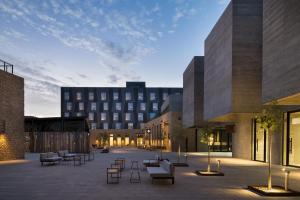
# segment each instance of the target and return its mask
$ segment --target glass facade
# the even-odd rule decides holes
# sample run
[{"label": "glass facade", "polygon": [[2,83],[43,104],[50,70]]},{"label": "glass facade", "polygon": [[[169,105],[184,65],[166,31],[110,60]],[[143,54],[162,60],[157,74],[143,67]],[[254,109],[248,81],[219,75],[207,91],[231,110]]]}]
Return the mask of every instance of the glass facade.
[{"label": "glass facade", "polygon": [[286,134],[287,132],[286,143],[286,151],[287,157],[286,155],[288,165],[296,166],[300,167],[300,111],[298,112],[294,112],[288,113],[287,118],[288,116],[287,125],[288,125],[287,128]]},{"label": "glass facade", "polygon": [[254,128],[253,143],[254,156],[254,160],[258,161],[267,162],[268,160],[268,136],[267,131],[260,127],[262,126],[254,120],[254,125],[253,123]]}]

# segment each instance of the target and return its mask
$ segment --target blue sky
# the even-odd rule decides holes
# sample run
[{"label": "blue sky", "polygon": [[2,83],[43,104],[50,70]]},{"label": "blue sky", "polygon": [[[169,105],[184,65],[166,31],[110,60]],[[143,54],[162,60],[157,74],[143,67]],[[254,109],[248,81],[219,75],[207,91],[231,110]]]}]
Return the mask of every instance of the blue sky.
[{"label": "blue sky", "polygon": [[0,25],[2,29],[0,36],[0,58],[14,64],[16,74],[25,78],[25,115],[44,116],[60,116],[60,86],[125,86],[125,81],[146,81],[146,86],[159,87],[169,86],[174,87],[182,87],[182,73],[194,55],[203,55],[205,39],[229,2],[229,0],[85,0],[43,0],[0,0]]}]

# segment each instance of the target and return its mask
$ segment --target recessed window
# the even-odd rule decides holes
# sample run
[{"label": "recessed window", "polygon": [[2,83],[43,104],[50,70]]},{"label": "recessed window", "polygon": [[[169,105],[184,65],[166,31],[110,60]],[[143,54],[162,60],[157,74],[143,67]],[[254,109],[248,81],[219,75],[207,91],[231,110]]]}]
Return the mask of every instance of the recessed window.
[{"label": "recessed window", "polygon": [[104,111],[108,111],[108,102],[104,102],[103,105],[103,109]]},{"label": "recessed window", "polygon": [[115,123],[115,129],[121,129],[121,123],[117,122],[119,123]]},{"label": "recessed window", "polygon": [[133,129],[133,123],[128,123],[128,129]]},{"label": "recessed window", "polygon": [[129,103],[128,104],[128,111],[133,111],[133,103],[131,102]]},{"label": "recessed window", "polygon": [[82,93],[81,92],[77,92],[76,95],[76,100],[82,100]]},{"label": "recessed window", "polygon": [[71,102],[67,102],[67,110],[70,111],[72,110],[72,103]]},{"label": "recessed window", "polygon": [[119,113],[113,113],[113,119],[114,121],[118,121],[119,119]]},{"label": "recessed window", "polygon": [[91,104],[91,111],[96,111],[97,110],[96,105],[95,101],[94,103],[93,101]]},{"label": "recessed window", "polygon": [[142,92],[139,92],[138,95],[138,100],[142,101],[143,99],[144,101],[144,96]]},{"label": "recessed window", "polygon": [[108,123],[103,123],[103,129],[108,129]]},{"label": "recessed window", "polygon": [[89,100],[92,101],[94,100],[94,92],[89,92]]},{"label": "recessed window", "polygon": [[79,110],[82,111],[84,110],[84,103],[83,102],[79,102]]},{"label": "recessed window", "polygon": [[106,113],[101,113],[101,121],[105,121],[107,117]]},{"label": "recessed window", "polygon": [[150,120],[151,119],[155,118],[156,114],[157,113],[150,113],[149,116]]},{"label": "recessed window", "polygon": [[156,100],[156,94],[153,92],[151,92],[150,95],[150,99],[151,101]]},{"label": "recessed window", "polygon": [[64,92],[64,100],[69,100],[70,98],[70,93],[68,92]]},{"label": "recessed window", "polygon": [[92,113],[89,113],[89,119],[90,121],[94,121],[94,113],[90,112]]},{"label": "recessed window", "polygon": [[168,93],[164,92],[163,95],[163,101],[165,101],[167,99],[168,95]]},{"label": "recessed window", "polygon": [[117,92],[113,92],[113,100],[119,100],[119,93]]},{"label": "recessed window", "polygon": [[125,113],[125,119],[126,121],[130,121],[131,119],[131,113]]},{"label": "recessed window", "polygon": [[65,112],[64,115],[64,117],[69,117],[70,115],[70,113],[69,112]]},{"label": "recessed window", "polygon": [[91,123],[91,128],[92,130],[97,128],[97,124],[95,123]]},{"label": "recessed window", "polygon": [[153,111],[158,111],[158,103],[153,103],[152,106]]},{"label": "recessed window", "polygon": [[146,103],[140,103],[140,109],[141,111],[145,111],[146,109]]},{"label": "recessed window", "polygon": [[138,113],[138,121],[140,122],[144,120],[144,114],[142,113]]},{"label": "recessed window", "polygon": [[131,93],[130,92],[126,92],[125,95],[125,100],[128,101],[132,99]]},{"label": "recessed window", "polygon": [[107,96],[106,92],[101,92],[101,100],[103,101],[107,100]]},{"label": "recessed window", "polygon": [[120,104],[119,102],[115,104],[115,108],[117,111],[121,111],[121,102]]}]

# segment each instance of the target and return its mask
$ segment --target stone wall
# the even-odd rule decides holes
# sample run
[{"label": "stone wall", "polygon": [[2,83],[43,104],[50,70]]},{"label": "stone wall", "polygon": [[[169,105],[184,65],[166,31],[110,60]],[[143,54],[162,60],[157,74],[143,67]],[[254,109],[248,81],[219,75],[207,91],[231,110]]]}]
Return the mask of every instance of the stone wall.
[{"label": "stone wall", "polygon": [[4,71],[0,70],[0,123],[3,125],[4,133],[0,133],[0,160],[24,159],[24,141],[25,143],[24,134],[24,79]]}]

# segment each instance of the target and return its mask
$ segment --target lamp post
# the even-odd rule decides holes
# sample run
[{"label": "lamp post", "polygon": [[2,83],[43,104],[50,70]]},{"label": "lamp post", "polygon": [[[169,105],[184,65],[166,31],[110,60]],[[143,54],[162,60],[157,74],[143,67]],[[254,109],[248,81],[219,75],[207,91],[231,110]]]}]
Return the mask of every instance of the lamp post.
[{"label": "lamp post", "polygon": [[146,131],[147,132],[149,141],[149,145],[151,148],[151,140],[150,135],[151,131],[148,127]]}]

